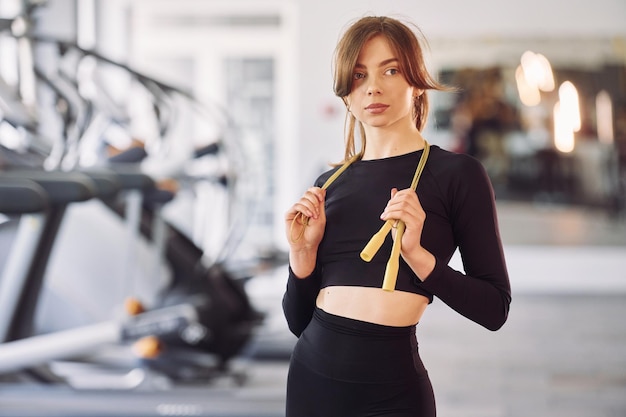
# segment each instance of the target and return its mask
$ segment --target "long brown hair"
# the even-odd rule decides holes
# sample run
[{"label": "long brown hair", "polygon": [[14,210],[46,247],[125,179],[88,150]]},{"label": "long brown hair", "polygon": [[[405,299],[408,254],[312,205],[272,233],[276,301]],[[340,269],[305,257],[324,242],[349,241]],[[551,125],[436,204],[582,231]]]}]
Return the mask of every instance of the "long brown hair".
[{"label": "long brown hair", "polygon": [[[346,103],[346,98],[352,92],[353,72],[360,52],[364,44],[372,38],[379,35],[385,37],[398,59],[401,72],[409,84],[414,87],[425,91],[414,99],[414,115],[416,127],[421,131],[426,123],[429,107],[426,90],[447,90],[447,87],[440,84],[429,74],[424,61],[421,42],[427,43],[419,28],[414,26],[415,32],[406,24],[394,18],[383,16],[369,16],[358,19],[346,30],[337,45],[334,54],[334,93]],[[345,128],[346,146],[344,160],[347,160],[356,154],[355,143],[355,130],[358,124],[361,140],[361,149],[359,153],[362,154],[365,148],[365,134],[362,124],[348,111]]]}]

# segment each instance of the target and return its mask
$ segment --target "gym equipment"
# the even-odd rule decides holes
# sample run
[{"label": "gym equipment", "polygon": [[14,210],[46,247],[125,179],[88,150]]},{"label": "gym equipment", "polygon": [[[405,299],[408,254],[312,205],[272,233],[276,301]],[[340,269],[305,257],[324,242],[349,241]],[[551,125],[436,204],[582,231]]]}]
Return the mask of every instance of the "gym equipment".
[{"label": "gym equipment", "polygon": [[[195,279],[188,280],[189,288],[181,288],[168,298],[167,305],[116,321],[105,322],[45,335],[33,335],[33,319],[45,273],[45,268],[63,215],[68,205],[93,198],[109,198],[125,188],[149,183],[143,174],[94,172],[46,172],[27,170],[0,171],[0,184],[5,184],[2,196],[32,193],[31,188],[18,189],[24,181],[35,182],[41,202],[23,207],[8,204],[8,198],[0,208],[11,211],[49,208],[41,213],[22,216],[20,227],[12,255],[0,283],[0,304],[5,311],[4,320],[0,325],[0,355],[0,373],[12,372],[42,364],[53,359],[71,358],[89,353],[95,348],[104,344],[140,341],[136,347],[145,361],[142,365],[158,371],[174,380],[206,379],[226,372],[226,362],[239,351],[248,339],[260,316],[253,314],[244,293],[217,268],[197,272]],[[217,366],[213,362],[208,370],[206,365],[209,354],[217,356]],[[168,346],[160,356],[161,344]],[[41,188],[45,191],[45,200],[41,199]],[[206,273],[205,280],[197,277]]]},{"label": "gym equipment", "polygon": [[[160,211],[176,196],[155,186],[158,179],[171,176],[190,189],[200,177],[224,192],[229,204],[242,193],[235,174],[242,171],[232,167],[241,161],[235,142],[225,134],[201,143],[205,145],[190,153],[189,160],[170,163],[167,152],[174,139],[172,133],[176,115],[186,112],[176,107],[174,96],[185,98],[192,106],[199,107],[191,95],[67,42],[34,35],[32,30],[13,34],[32,50],[41,45],[58,49],[58,62],[44,62],[58,66],[57,72],[41,70],[36,59],[29,63],[32,76],[20,80],[35,82],[29,87],[45,89],[62,129],[49,129],[23,105],[24,96],[0,87],[3,103],[18,103],[5,112],[2,120],[23,135],[24,152],[0,147],[0,184],[7,184],[2,195],[32,194],[40,196],[30,207],[0,205],[14,219],[20,220],[0,285],[0,367],[0,381],[21,382],[1,386],[0,413],[15,416],[38,407],[23,401],[31,389],[43,403],[34,415],[97,415],[103,408],[126,416],[180,414],[180,409],[166,405],[181,403],[181,392],[194,415],[246,416],[253,409],[255,416],[278,416],[257,399],[237,400],[222,391],[206,392],[212,381],[225,377],[242,386],[246,375],[230,367],[231,361],[242,352],[263,318],[251,305],[242,285],[248,276],[233,272],[226,260],[235,247],[239,225],[227,218],[227,235],[218,253],[207,254],[205,249],[164,219]],[[151,305],[128,299],[126,315],[39,334],[35,323],[50,260],[62,222],[72,210],[95,202],[113,209],[127,229],[124,244],[128,246],[128,262],[133,262],[133,245],[146,240],[171,268],[172,282]],[[128,111],[107,97],[106,89],[98,83],[101,101],[82,95],[81,80],[60,62],[71,59],[73,53],[79,63],[86,57],[101,65],[118,68],[144,88],[152,98],[160,135],[144,147],[108,161],[92,159],[107,145],[107,128],[128,128]],[[187,171],[190,160],[203,158],[205,169],[200,175]],[[56,396],[78,403],[89,397],[89,404],[83,407],[55,403]],[[229,120],[220,109],[205,119],[226,124]],[[3,395],[9,391],[22,400],[20,405]],[[192,405],[200,397],[210,397],[199,409]],[[151,395],[149,399],[129,395],[138,390]],[[117,278],[127,282],[133,279],[131,272]],[[45,387],[27,384],[32,381],[46,382]],[[205,384],[202,390],[191,391],[196,385]],[[107,390],[106,395],[97,395],[98,388]],[[32,103],[49,112],[45,104]],[[10,30],[7,23],[0,30]]]},{"label": "gym equipment", "polygon": [[[184,309],[178,304],[157,310],[158,314],[151,310],[137,316],[104,322],[47,335],[40,335],[14,340],[0,345],[0,380],[20,381],[20,385],[2,383],[0,403],[0,416],[54,415],[66,417],[100,415],[104,409],[110,415],[145,416],[192,412],[192,415],[250,416],[253,409],[255,416],[279,417],[282,407],[280,394],[261,399],[255,394],[242,398],[240,389],[210,389],[210,380],[226,375],[241,387],[245,380],[245,375],[225,368],[226,363],[216,364],[211,349],[218,349],[230,358],[237,352],[237,345],[243,345],[250,335],[247,329],[227,321],[232,316],[226,302],[235,307],[239,301],[231,296],[221,297],[232,283],[219,276],[220,270],[213,269],[211,281],[200,286],[215,286],[214,291],[205,294],[206,288],[196,293],[209,302],[203,304],[204,312],[215,327],[216,332],[200,324],[195,310]],[[112,343],[123,345],[137,340],[137,348],[144,348],[142,360],[127,354],[121,357],[99,357],[99,347]],[[35,174],[42,184],[32,183],[41,191],[48,179],[48,190],[53,191],[57,175],[66,177],[66,173],[40,172]],[[14,191],[17,183],[28,181],[21,171],[1,172],[2,183],[10,182]],[[166,350],[159,356],[151,358],[149,350],[155,348],[153,335],[178,344],[176,350],[165,344],[156,348]],[[180,338],[183,333],[188,341],[202,334],[204,346],[199,349],[183,348]],[[85,181],[85,194],[92,193],[93,179],[80,176]],[[50,201],[39,202],[29,210],[49,209]],[[205,385],[198,389],[183,383],[191,380]],[[234,332],[235,345],[227,343],[230,329]],[[189,301],[190,294],[179,293],[180,302]],[[47,383],[45,388],[27,383],[34,380]],[[68,378],[68,364],[79,365]],[[189,251],[179,247],[179,252],[189,256]],[[189,264],[182,262],[181,268],[189,268]],[[67,195],[68,189],[57,188]],[[202,274],[199,269],[196,277],[201,278]],[[61,362],[64,357],[72,362]],[[142,395],[133,395],[138,389]],[[195,255],[201,254],[196,247]],[[50,198],[57,198],[52,192]]]}]

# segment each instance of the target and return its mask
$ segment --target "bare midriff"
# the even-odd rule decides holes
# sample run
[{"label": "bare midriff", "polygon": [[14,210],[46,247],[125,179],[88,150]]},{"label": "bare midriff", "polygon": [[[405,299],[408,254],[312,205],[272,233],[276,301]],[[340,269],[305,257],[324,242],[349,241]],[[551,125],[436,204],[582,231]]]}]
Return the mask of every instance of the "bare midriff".
[{"label": "bare midriff", "polygon": [[328,313],[349,318],[378,324],[397,327],[414,325],[418,323],[429,302],[428,298],[422,295],[401,291],[385,291],[380,288],[351,286],[329,286],[321,289],[316,300],[317,307]]}]

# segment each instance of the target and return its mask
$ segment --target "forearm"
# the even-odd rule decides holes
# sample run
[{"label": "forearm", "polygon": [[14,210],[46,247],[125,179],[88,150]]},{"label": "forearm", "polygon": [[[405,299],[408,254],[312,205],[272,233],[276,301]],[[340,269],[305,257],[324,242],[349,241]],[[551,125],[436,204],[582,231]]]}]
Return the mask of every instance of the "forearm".
[{"label": "forearm", "polygon": [[453,269],[438,259],[435,267],[428,278],[422,283],[422,287],[436,296],[460,314],[490,330],[497,330],[506,322],[511,299],[510,294],[506,286],[497,284],[507,282],[504,278],[488,280],[465,275]]},{"label": "forearm", "polygon": [[310,275],[298,278],[290,267],[289,272],[286,289],[282,302],[283,311],[290,330],[293,334],[299,337],[310,321],[315,306],[315,302],[320,286],[320,274],[316,268]]},{"label": "forearm", "polygon": [[422,282],[428,278],[434,269],[436,264],[435,256],[425,249],[423,247],[406,254],[402,254],[404,260]]},{"label": "forearm", "polygon": [[312,249],[290,250],[289,255],[289,265],[294,276],[301,279],[309,277],[315,270],[317,258],[317,248]]}]

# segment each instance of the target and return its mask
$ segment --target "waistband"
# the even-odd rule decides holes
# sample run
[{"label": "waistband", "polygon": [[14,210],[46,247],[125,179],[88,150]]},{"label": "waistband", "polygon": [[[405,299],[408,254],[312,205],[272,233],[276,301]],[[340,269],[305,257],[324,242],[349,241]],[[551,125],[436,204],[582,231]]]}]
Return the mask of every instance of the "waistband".
[{"label": "waistband", "polygon": [[416,325],[406,326],[391,326],[368,322],[336,315],[327,312],[315,306],[313,317],[318,321],[320,325],[334,331],[348,335],[367,337],[372,337],[381,336],[387,338],[392,338],[396,337],[401,338],[415,334]]},{"label": "waistband", "polygon": [[416,336],[416,326],[396,327],[388,326],[337,316],[316,308],[312,320],[299,339],[294,349],[292,358],[316,373],[336,380],[375,383],[407,380],[424,374],[425,370],[419,358]]}]

